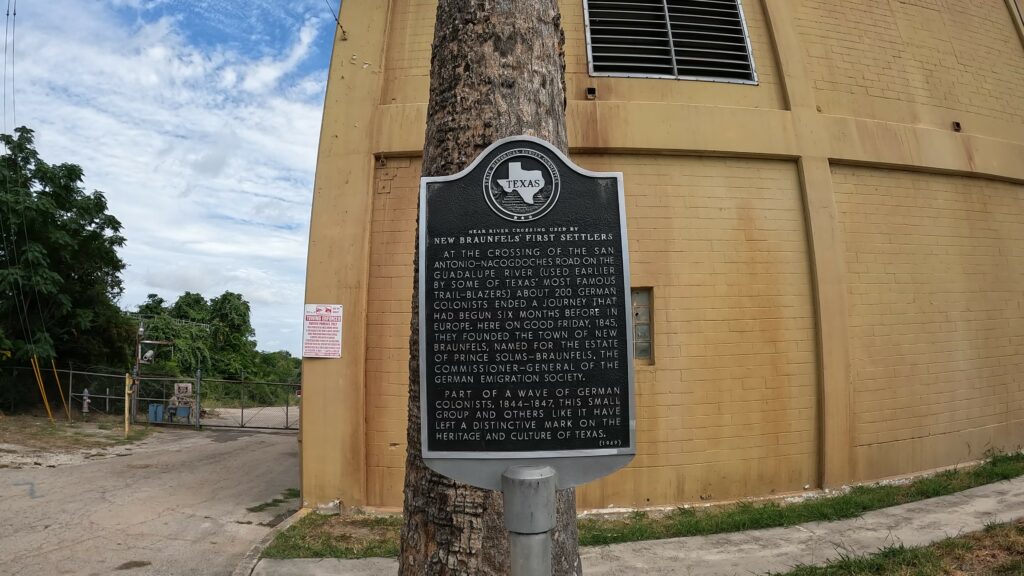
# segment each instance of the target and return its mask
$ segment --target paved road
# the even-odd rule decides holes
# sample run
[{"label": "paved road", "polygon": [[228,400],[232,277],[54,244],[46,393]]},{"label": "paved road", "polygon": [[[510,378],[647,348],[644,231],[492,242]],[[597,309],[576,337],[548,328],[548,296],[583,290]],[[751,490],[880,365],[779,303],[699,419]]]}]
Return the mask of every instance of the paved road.
[{"label": "paved road", "polygon": [[191,574],[228,575],[247,550],[270,530],[261,524],[299,504],[295,501],[254,514],[245,509],[272,499],[286,489],[298,487],[298,452],[295,434],[242,431],[216,431],[166,430],[135,446],[129,454],[54,468],[0,469],[0,575],[36,576],[124,574],[134,576],[154,576]]}]

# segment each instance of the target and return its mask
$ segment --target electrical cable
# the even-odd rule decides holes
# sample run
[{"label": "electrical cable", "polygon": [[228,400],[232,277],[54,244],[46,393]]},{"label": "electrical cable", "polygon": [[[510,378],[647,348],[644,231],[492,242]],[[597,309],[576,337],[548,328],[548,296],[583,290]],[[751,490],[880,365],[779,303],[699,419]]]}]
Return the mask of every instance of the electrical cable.
[{"label": "electrical cable", "polygon": [[15,77],[15,58],[16,36],[17,1],[18,0],[14,0],[12,25],[11,28],[11,87],[12,109],[12,123],[15,128],[17,126],[16,113],[16,100]]},{"label": "electrical cable", "polygon": [[[17,0],[13,4],[13,21],[11,17],[11,0],[8,0],[7,21],[11,24],[5,27],[4,68],[4,108],[3,113],[5,134],[6,126],[7,110],[6,106],[8,57],[8,43],[10,47],[10,62],[12,107],[14,103],[14,68],[16,32],[16,10]],[[15,264],[20,267],[21,263],[17,247],[17,227],[11,211],[10,200],[11,189],[10,172],[4,175],[4,188],[8,194],[8,217],[10,224],[11,246]],[[31,322],[29,318],[29,307],[25,298],[23,285],[20,272],[17,277],[22,308],[25,316],[26,335],[30,344],[34,350],[36,342],[31,327]],[[39,300],[38,289],[33,285],[37,307],[44,332],[48,336]],[[25,239],[25,248],[29,247],[26,219],[22,218],[22,226]],[[17,170],[19,168],[17,159],[13,150],[8,150],[13,167]],[[34,266],[29,258],[30,274],[34,277]],[[16,124],[16,108],[12,110],[12,119]],[[14,184],[20,188],[20,181]],[[9,42],[6,34],[10,32]]]},{"label": "electrical cable", "polygon": [[[12,118],[12,122],[16,127],[16,95],[15,72],[16,46],[16,34],[17,0],[13,1],[13,17],[11,27],[10,49],[11,53],[10,61],[11,81]],[[42,330],[45,337],[52,342],[49,335],[36,283],[33,283],[32,288]],[[22,218],[22,225],[25,238],[25,246],[27,251],[30,242],[27,227],[27,218]],[[35,277],[34,265],[31,258],[28,258],[30,276]],[[13,157],[17,174],[21,173],[17,157]],[[19,180],[15,184],[20,188],[23,183]],[[32,191],[26,190],[30,195]],[[26,314],[28,313],[26,304]]]},{"label": "electrical cable", "polygon": [[[19,270],[17,277],[21,302],[25,317],[25,331],[32,350],[32,361],[38,386],[50,420],[54,421],[48,400],[37,356],[35,338],[31,328],[27,303]],[[15,66],[14,62],[16,53],[16,11],[17,0],[14,0],[12,20],[9,0],[8,15],[10,38],[10,59],[12,114],[12,121],[16,126]],[[16,226],[10,208],[10,174],[6,173],[4,177],[4,184],[8,197],[8,216],[11,224],[12,242],[12,249],[15,262],[20,268],[20,260],[17,249],[16,232]],[[6,106],[7,66],[8,62],[7,51],[8,45],[6,28],[5,30],[5,44],[3,113],[4,117],[3,123],[6,134]],[[37,287],[33,284],[34,293],[41,324],[46,339],[51,341],[47,331],[43,315]],[[16,151],[7,150],[14,168],[19,169]],[[26,218],[22,218],[22,226],[25,237],[25,246],[27,251],[29,245]],[[34,268],[31,258],[27,258],[31,275],[35,277]],[[16,184],[20,189],[21,181]]]},{"label": "electrical cable", "polygon": [[4,134],[8,133],[7,124],[6,119],[7,121],[7,70],[8,54],[7,50],[8,46],[10,26],[11,6],[11,0],[8,0],[6,12],[5,37],[4,54],[3,88],[3,132]]},{"label": "electrical cable", "polygon": [[[24,299],[22,294],[20,300],[18,293],[12,294],[15,304],[17,316],[23,333],[28,339],[30,332],[26,325],[27,313],[22,313]],[[1,218],[0,221],[0,239],[3,243],[2,248],[4,255],[4,259],[6,266],[9,272],[13,267],[11,261],[7,244],[7,234]],[[9,200],[8,202],[8,219],[12,221],[12,229],[13,227],[13,219],[11,215]],[[16,241],[12,234],[11,242],[12,246]],[[21,292],[20,277],[18,278],[19,288],[19,292]],[[14,249],[16,253],[16,245]]]},{"label": "electrical cable", "polygon": [[334,10],[332,5],[331,5],[329,0],[324,0],[325,3],[329,9],[338,27],[340,27],[340,21],[337,14]]},{"label": "electrical cable", "polygon": [[[9,271],[18,264],[18,253],[16,243],[16,227],[10,205],[10,198],[8,198],[7,209],[7,214],[10,225],[10,234],[11,246],[9,251],[7,245],[7,234],[0,220],[0,237],[3,241],[4,259]],[[34,343],[34,338],[31,329],[31,324],[28,318],[28,307],[25,298],[20,273],[16,277],[19,292],[13,295],[20,326],[28,342]],[[3,132],[7,134],[7,71],[9,38],[11,17],[11,0],[8,0],[6,12],[3,83]],[[9,176],[5,173],[4,178],[5,191],[10,194]],[[11,260],[12,255],[14,260],[13,266]],[[4,145],[5,151],[8,146]]]}]

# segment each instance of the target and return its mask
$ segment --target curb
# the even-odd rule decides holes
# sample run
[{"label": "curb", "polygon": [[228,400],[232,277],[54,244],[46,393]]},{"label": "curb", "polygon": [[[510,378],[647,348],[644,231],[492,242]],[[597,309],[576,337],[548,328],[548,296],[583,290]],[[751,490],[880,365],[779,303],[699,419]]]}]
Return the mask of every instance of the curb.
[{"label": "curb", "polygon": [[277,535],[311,512],[313,510],[306,508],[302,508],[280,523],[268,532],[261,540],[251,547],[233,571],[231,576],[250,576],[261,558],[262,553],[273,541]]}]

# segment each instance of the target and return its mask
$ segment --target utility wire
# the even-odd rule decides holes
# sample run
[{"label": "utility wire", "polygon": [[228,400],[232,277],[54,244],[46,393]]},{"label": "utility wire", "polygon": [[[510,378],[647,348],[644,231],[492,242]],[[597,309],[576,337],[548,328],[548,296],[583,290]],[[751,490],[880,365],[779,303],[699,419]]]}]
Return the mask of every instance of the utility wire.
[{"label": "utility wire", "polygon": [[11,86],[12,108],[12,123],[15,128],[17,126],[16,113],[16,100],[15,77],[15,65],[16,29],[17,7],[17,0],[14,0],[12,25],[11,30]]},{"label": "utility wire", "polygon": [[[0,237],[3,241],[4,259],[9,272],[19,264],[16,233],[16,226],[11,209],[10,188],[9,174],[4,174],[4,187],[8,194],[7,211],[8,220],[10,224],[10,249],[8,249],[7,242],[8,234],[0,221]],[[22,331],[29,343],[34,346],[34,339],[29,318],[27,302],[24,296],[23,286],[20,270],[14,275],[17,282],[18,292],[13,294],[17,314]],[[3,87],[3,131],[7,134],[7,72],[9,35],[11,28],[11,0],[8,0],[6,12],[4,58]],[[8,150],[5,143],[4,148]]]},{"label": "utility wire", "polygon": [[[13,4],[13,20],[10,11],[10,0],[8,0],[9,7],[8,18],[10,22],[10,62],[12,113],[12,121],[16,126],[15,64],[16,48],[16,11],[17,0]],[[16,231],[17,227],[10,209],[10,197],[11,193],[10,172],[4,175],[4,183],[5,189],[8,194],[8,216],[11,228],[12,251],[15,263],[20,268],[21,264],[17,248]],[[36,343],[32,330],[27,301],[25,297],[20,270],[17,277],[21,303],[21,309],[24,313],[25,331],[33,350],[34,355]],[[32,286],[35,297],[35,301],[43,334],[50,340],[44,314],[42,309],[37,286],[34,282]],[[4,96],[4,126],[6,132],[6,124],[7,52],[7,39],[5,30]],[[14,170],[20,172],[20,168],[16,150],[8,150],[10,161]],[[25,249],[28,250],[30,243],[27,227],[27,218],[22,218],[22,229],[25,241]],[[34,265],[31,258],[26,258],[29,265],[29,272],[31,277],[35,278]],[[19,181],[15,183],[16,189],[20,189],[22,184],[19,177]],[[32,193],[26,188],[26,192]]]},{"label": "utility wire", "polygon": [[5,34],[4,55],[3,89],[3,133],[7,134],[7,117],[6,113],[7,109],[7,72],[8,54],[7,50],[9,41],[10,22],[11,10],[11,0],[8,0],[6,14]]},{"label": "utility wire", "polygon": [[[23,333],[31,342],[30,333],[30,329],[26,326],[27,318],[27,309],[23,314],[24,304],[24,297],[20,280],[20,274],[17,277],[20,299],[18,293],[12,293],[15,304],[17,316]],[[9,272],[13,268],[7,246],[7,235],[1,219],[0,221],[0,238],[3,242],[4,260]],[[14,227],[10,209],[9,198],[8,201],[8,216],[11,220],[12,232]],[[16,241],[12,233],[11,244],[14,245]],[[16,254],[16,245],[14,248]]]},{"label": "utility wire", "polygon": [[[14,295],[16,306],[23,332],[31,346],[35,347],[35,342],[29,318],[27,302],[25,298],[23,284],[21,278],[21,270],[19,269],[15,275],[18,287],[18,293]],[[17,248],[16,227],[11,209],[10,189],[9,174],[3,174],[4,185],[8,194],[7,211],[11,232],[11,250],[15,266],[20,267],[18,252]],[[6,240],[5,243],[5,260],[7,260],[9,271],[12,266],[6,254]]]},{"label": "utility wire", "polygon": [[323,0],[329,9],[333,18],[335,21],[338,27],[340,27],[340,21],[337,14],[334,10],[329,0]]},{"label": "utility wire", "polygon": [[[17,4],[17,0],[13,1],[13,16],[11,26],[11,41],[10,45],[11,55],[10,61],[11,79],[12,124],[17,127],[16,104],[16,88],[15,79]],[[39,296],[37,283],[33,282],[32,286],[41,327],[46,338],[52,342],[47,329],[45,317],[41,305],[41,300]],[[21,168],[18,164],[18,157],[12,154],[14,166],[19,178],[15,184],[20,189],[23,184],[20,180]],[[27,227],[27,218],[22,218],[22,227],[25,239],[25,246],[27,251],[30,243]],[[34,265],[31,258],[27,258],[30,275],[35,278]],[[31,191],[26,185],[25,192],[31,195]],[[26,303],[26,318],[28,312]]]}]

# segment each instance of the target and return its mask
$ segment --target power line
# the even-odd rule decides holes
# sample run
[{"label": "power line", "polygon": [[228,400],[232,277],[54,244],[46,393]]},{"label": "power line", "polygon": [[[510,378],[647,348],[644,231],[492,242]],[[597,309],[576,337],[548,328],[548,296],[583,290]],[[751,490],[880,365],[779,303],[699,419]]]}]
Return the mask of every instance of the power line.
[{"label": "power line", "polygon": [[17,125],[16,114],[16,100],[15,77],[16,28],[17,8],[17,0],[14,0],[12,25],[11,30],[11,86],[12,108],[12,124],[16,127]]},{"label": "power line", "polygon": [[7,71],[8,55],[7,50],[9,42],[10,21],[11,9],[11,0],[8,0],[6,15],[5,35],[4,56],[3,89],[3,133],[7,134],[6,110],[7,112]]},{"label": "power line", "polygon": [[[16,226],[11,209],[9,174],[4,174],[4,187],[8,195],[7,202],[7,216],[10,223],[10,248],[8,248],[7,232],[0,220],[0,238],[3,242],[2,246],[6,266],[9,272],[20,265],[17,247]],[[34,338],[32,334],[28,312],[28,308],[24,293],[20,270],[12,273],[17,284],[18,291],[12,294],[20,326],[27,341],[34,346]],[[8,0],[6,12],[4,58],[3,87],[3,132],[7,134],[7,71],[9,38],[11,19],[11,0]],[[8,150],[5,142],[3,147]]]},{"label": "power line", "polygon": [[[31,342],[30,329],[27,325],[27,308],[24,304],[24,297],[20,279],[20,270],[16,277],[18,285],[18,293],[13,293],[12,295],[15,302],[16,312],[23,333]],[[13,268],[7,246],[7,235],[1,219],[0,221],[0,238],[3,242],[3,250],[5,263],[9,272]],[[10,200],[8,197],[8,217],[11,221],[12,233],[14,227],[13,220],[10,209]],[[16,241],[12,234],[11,243],[16,259]],[[6,182],[6,174],[4,177]]]},{"label": "power line", "polygon": [[[15,265],[19,268],[15,275],[18,287],[18,293],[14,295],[17,311],[23,332],[27,340],[34,349],[35,342],[29,318],[27,302],[24,295],[23,284],[21,280],[20,260],[17,249],[16,226],[11,209],[10,188],[10,173],[3,174],[5,189],[8,195],[7,202],[7,212],[11,233],[11,253]],[[9,271],[12,267],[6,252],[6,234],[4,234],[5,258]]]},{"label": "power line", "polygon": [[337,14],[334,10],[332,5],[331,5],[329,0],[324,0],[325,3],[330,11],[332,16],[336,23],[339,28],[340,26],[340,21]]},{"label": "power line", "polygon": [[[25,298],[21,276],[21,262],[17,251],[16,226],[10,207],[11,184],[10,179],[11,175],[9,171],[4,176],[4,184],[8,197],[8,217],[10,222],[12,251],[15,263],[19,268],[17,277],[22,309],[25,316],[26,333],[33,350],[36,354],[36,343],[31,328],[31,322],[29,316],[29,307]],[[8,0],[7,20],[10,24],[9,28],[10,36],[10,65],[11,83],[12,121],[16,126],[16,99],[15,78],[16,32],[17,0],[13,0],[13,15],[11,11],[11,0]],[[52,341],[49,336],[38,290],[38,286],[33,282],[34,298],[39,316],[40,325],[47,340]],[[5,29],[4,94],[4,129],[6,133],[6,106],[8,54],[7,32]],[[16,150],[8,150],[11,167],[20,174],[20,168]],[[22,217],[22,229],[25,241],[25,250],[29,250],[30,242],[27,226],[27,218]],[[26,257],[31,277],[35,278],[34,265],[31,257]],[[19,177],[15,185],[17,190],[21,189],[21,182]],[[25,189],[31,196],[31,190]]]}]

